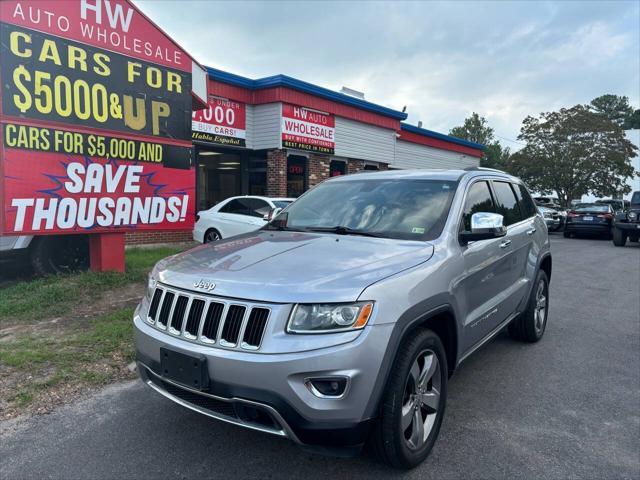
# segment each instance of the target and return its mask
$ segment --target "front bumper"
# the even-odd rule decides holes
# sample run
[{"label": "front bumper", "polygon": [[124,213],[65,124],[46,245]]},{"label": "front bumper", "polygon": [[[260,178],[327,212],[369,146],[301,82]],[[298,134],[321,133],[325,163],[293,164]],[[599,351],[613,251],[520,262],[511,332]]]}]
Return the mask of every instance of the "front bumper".
[{"label": "front bumper", "polygon": [[[147,324],[137,312],[134,318],[137,357],[141,378],[152,388],[177,403],[214,418],[238,425],[289,438],[295,442],[309,446],[345,448],[359,448],[366,438],[372,419],[365,416],[365,410],[372,394],[392,327],[388,324],[367,327],[353,341],[334,346],[293,353],[266,353],[232,350],[193,343],[167,334]],[[160,361],[160,346],[205,357],[210,381],[209,389],[201,392],[169,381],[161,376]],[[306,378],[340,376],[348,377],[348,389],[341,398],[318,398],[305,385]],[[247,407],[252,412],[247,415]]]}]

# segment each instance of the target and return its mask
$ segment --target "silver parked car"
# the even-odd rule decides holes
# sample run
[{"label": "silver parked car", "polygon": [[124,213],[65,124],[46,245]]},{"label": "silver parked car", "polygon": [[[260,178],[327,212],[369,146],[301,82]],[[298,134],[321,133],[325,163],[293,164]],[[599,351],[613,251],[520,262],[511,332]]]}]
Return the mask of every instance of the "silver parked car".
[{"label": "silver parked car", "polygon": [[359,174],[329,179],[303,195],[260,231],[202,246],[159,262],[150,274],[148,292],[134,316],[139,373],[149,386],[171,400],[210,417],[290,439],[306,447],[322,451],[357,452],[368,438],[384,461],[399,468],[413,468],[425,459],[436,441],[445,410],[448,379],[461,362],[506,327],[513,338],[536,343],[545,332],[552,265],[547,228],[525,186],[518,179],[494,170],[475,169],[466,171],[395,171]]}]

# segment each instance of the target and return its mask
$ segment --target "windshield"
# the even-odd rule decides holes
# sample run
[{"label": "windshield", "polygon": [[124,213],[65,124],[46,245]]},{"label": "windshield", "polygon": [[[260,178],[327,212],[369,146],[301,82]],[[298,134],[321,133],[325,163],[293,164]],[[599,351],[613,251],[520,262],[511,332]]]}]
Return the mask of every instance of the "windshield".
[{"label": "windshield", "polygon": [[632,195],[631,201],[630,203],[635,205],[640,204],[640,191],[636,191],[638,192],[634,192],[633,197]]},{"label": "windshield", "polygon": [[339,227],[335,232],[345,234],[366,233],[378,236],[397,239],[426,240],[437,238],[440,234],[445,223],[458,182],[436,180],[376,179],[354,180],[323,183],[308,192],[288,207],[287,213],[286,228],[298,230],[331,229]]},{"label": "windshield", "polygon": [[292,203],[291,201],[279,200],[275,200],[273,201],[272,201],[276,208],[283,208],[287,207],[290,203]]},{"label": "windshield", "polygon": [[579,204],[574,210],[577,212],[609,212],[609,204]]}]

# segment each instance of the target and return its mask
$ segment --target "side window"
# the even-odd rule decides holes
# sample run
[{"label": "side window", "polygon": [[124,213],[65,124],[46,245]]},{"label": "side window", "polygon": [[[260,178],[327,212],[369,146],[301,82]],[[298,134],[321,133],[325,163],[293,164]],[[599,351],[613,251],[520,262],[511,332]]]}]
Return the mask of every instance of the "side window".
[{"label": "side window", "polygon": [[525,218],[531,218],[537,214],[537,209],[529,193],[524,185],[518,184],[519,185],[514,185],[514,189],[519,202],[520,208]]},{"label": "side window", "polygon": [[240,199],[236,199],[231,201],[221,208],[220,211],[222,213],[229,213],[236,214],[247,215],[247,208]]},{"label": "side window", "polygon": [[494,212],[496,211],[489,186],[487,181],[478,181],[469,188],[465,202],[462,219],[462,228],[467,231],[471,231],[471,217],[474,213],[481,212]]},{"label": "side window", "polygon": [[262,218],[265,214],[269,212],[270,208],[269,204],[263,200],[252,198],[244,199],[245,204],[249,207],[249,214],[250,216]]},{"label": "side window", "polygon": [[504,219],[504,225],[507,226],[519,222],[524,218],[520,211],[516,197],[510,183],[499,181],[493,181],[494,190],[496,195],[497,213],[503,215]]}]

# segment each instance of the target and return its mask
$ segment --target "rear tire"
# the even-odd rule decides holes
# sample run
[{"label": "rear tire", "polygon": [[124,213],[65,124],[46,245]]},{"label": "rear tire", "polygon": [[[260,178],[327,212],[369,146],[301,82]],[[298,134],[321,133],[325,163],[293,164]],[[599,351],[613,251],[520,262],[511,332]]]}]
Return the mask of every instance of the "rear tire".
[{"label": "rear tire", "polygon": [[212,228],[207,230],[204,235],[204,242],[202,243],[210,243],[218,241],[222,239],[222,237],[219,231],[215,229]]},{"label": "rear tire", "polygon": [[418,330],[401,345],[393,366],[382,398],[381,413],[372,433],[372,442],[378,458],[389,465],[401,469],[411,469],[423,462],[432,450],[438,435],[444,414],[446,402],[448,374],[447,360],[444,348],[440,339],[432,330]]},{"label": "rear tire", "polygon": [[627,237],[627,233],[618,228],[614,228],[612,238],[613,236],[613,244],[618,247],[624,247],[626,243]]},{"label": "rear tire", "polygon": [[532,288],[526,310],[508,326],[508,334],[513,338],[519,340],[532,343],[539,341],[542,337],[546,328],[548,315],[549,295],[549,283],[547,275],[543,270],[539,270]]}]

